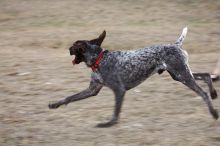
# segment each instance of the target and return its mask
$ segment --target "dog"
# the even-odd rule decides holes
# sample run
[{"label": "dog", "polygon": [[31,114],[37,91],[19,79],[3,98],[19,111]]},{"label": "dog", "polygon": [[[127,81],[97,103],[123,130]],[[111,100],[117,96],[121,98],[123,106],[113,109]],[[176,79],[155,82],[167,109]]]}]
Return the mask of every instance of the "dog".
[{"label": "dog", "polygon": [[115,103],[114,112],[111,120],[105,123],[101,123],[96,126],[99,127],[108,127],[112,126],[118,122],[122,104],[126,91],[135,87],[140,84],[152,75],[156,73],[161,74],[166,71],[170,74],[173,79],[182,83],[188,87],[196,93],[203,98],[208,107],[209,111],[213,117],[216,121],[219,117],[217,110],[213,106],[212,102],[207,93],[200,88],[194,80],[204,80],[208,85],[210,94],[213,99],[217,98],[217,93],[212,84],[212,81],[209,73],[195,73],[191,72],[188,62],[188,55],[186,51],[182,49],[182,44],[187,33],[187,27],[185,27],[182,32],[182,33],[175,43],[169,44],[159,45],[127,51],[111,51],[105,50],[100,46],[105,38],[106,34],[105,30],[100,34],[98,38],[90,40],[79,40],[73,43],[73,44],[69,49],[71,55],[75,55],[75,59],[73,60],[73,64],[78,64],[84,61],[88,68],[89,67],[92,68],[91,80],[88,88],[77,94],[67,97],[66,98],[48,105],[50,109],[55,109],[62,105],[66,105],[72,102],[80,100],[85,99],[92,96],[96,96],[102,88],[104,86],[109,87],[113,92],[115,96]]}]

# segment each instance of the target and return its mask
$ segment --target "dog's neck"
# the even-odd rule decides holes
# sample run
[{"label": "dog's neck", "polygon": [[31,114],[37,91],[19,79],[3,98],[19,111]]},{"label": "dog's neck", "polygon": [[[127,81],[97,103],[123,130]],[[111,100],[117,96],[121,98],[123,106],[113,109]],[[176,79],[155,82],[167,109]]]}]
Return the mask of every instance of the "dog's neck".
[{"label": "dog's neck", "polygon": [[104,54],[108,52],[109,51],[105,50],[103,51],[102,49],[102,51],[99,55],[94,63],[95,64],[93,64],[90,66],[93,72],[95,72],[97,70],[102,59]]},{"label": "dog's neck", "polygon": [[89,67],[90,67],[95,64],[100,55],[103,51],[102,47],[101,49],[94,52],[88,52],[84,54],[85,60],[85,64]]}]

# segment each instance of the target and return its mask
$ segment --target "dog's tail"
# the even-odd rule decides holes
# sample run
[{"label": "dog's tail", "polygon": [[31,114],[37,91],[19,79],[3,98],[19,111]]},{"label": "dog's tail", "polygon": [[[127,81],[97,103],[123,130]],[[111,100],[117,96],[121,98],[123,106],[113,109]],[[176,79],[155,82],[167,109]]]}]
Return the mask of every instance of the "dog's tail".
[{"label": "dog's tail", "polygon": [[176,45],[181,46],[182,46],[182,44],[186,36],[187,32],[187,27],[185,27],[182,32],[182,33],[175,43]]}]

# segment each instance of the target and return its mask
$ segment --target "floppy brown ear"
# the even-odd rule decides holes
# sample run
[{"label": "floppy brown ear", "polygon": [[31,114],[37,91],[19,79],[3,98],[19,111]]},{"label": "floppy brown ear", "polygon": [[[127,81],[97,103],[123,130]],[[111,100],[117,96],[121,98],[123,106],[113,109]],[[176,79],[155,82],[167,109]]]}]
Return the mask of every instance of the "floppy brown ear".
[{"label": "floppy brown ear", "polygon": [[106,33],[105,29],[102,33],[103,34],[99,34],[101,35],[97,38],[89,41],[91,42],[89,43],[96,45],[101,46],[102,43],[105,38],[106,34]]}]

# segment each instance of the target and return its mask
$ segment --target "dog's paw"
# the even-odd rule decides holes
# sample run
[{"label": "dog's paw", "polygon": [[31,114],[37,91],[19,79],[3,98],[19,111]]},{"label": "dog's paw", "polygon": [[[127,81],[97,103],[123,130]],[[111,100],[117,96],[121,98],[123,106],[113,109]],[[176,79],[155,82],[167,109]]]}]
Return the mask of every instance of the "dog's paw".
[{"label": "dog's paw", "polygon": [[215,91],[217,90],[213,90],[211,93],[211,97],[212,99],[216,99],[218,96],[217,92]]},{"label": "dog's paw", "polygon": [[218,75],[213,74],[212,73],[211,78],[213,82],[220,80],[220,76]]},{"label": "dog's paw", "polygon": [[117,121],[111,121],[104,123],[100,123],[95,126],[98,128],[106,128],[111,127],[116,124],[117,124]]},{"label": "dog's paw", "polygon": [[61,105],[57,102],[55,103],[51,103],[48,105],[49,109],[55,109],[59,107]]},{"label": "dog's paw", "polygon": [[218,111],[215,109],[211,111],[211,113],[214,119],[217,120],[219,117]]}]

